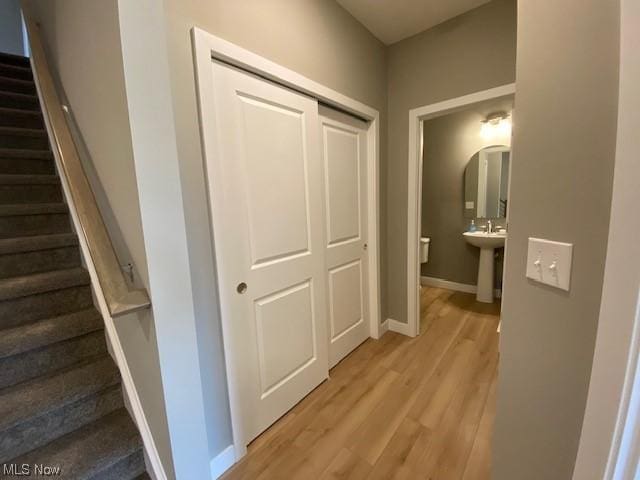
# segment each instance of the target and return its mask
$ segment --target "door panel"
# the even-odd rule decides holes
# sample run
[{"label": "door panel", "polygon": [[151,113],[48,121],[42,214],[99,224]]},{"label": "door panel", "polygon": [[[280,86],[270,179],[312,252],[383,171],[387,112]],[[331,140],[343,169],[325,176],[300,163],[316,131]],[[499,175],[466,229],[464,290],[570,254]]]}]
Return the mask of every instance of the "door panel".
[{"label": "door panel", "polygon": [[354,262],[329,270],[329,288],[330,342],[334,342],[364,321],[363,314],[362,289],[362,267],[359,259]]},{"label": "door panel", "polygon": [[228,361],[237,388],[243,441],[248,443],[292,407],[328,376],[323,198],[323,170],[320,155],[317,104],[315,100],[227,66],[212,62],[216,118],[214,146],[218,161],[207,163],[210,190],[216,189],[211,202],[220,294],[227,307],[223,325],[226,343],[231,345]]},{"label": "door panel", "polygon": [[305,123],[304,112],[258,99],[237,95],[241,106],[243,143],[246,162],[245,168],[248,215],[253,265],[307,251],[309,243],[308,234],[309,215],[307,200],[307,156],[305,152]]},{"label": "door panel", "polygon": [[[315,360],[314,329],[315,322],[312,302],[311,283],[307,281],[301,284],[280,292],[275,293],[255,302],[260,375],[261,383],[261,397],[264,398],[276,388],[311,362]],[[288,346],[283,349],[283,344]]]},{"label": "door panel", "polygon": [[326,108],[321,108],[321,132],[325,187],[326,243],[326,276],[329,293],[328,301],[329,317],[329,367],[333,366],[369,337],[367,277],[366,226],[367,199],[366,184],[366,123]]},{"label": "door panel", "polygon": [[331,125],[325,125],[324,154],[326,189],[327,219],[327,236],[329,245],[351,240],[358,240],[360,236],[360,187],[359,140],[357,132],[349,131],[336,128]]}]

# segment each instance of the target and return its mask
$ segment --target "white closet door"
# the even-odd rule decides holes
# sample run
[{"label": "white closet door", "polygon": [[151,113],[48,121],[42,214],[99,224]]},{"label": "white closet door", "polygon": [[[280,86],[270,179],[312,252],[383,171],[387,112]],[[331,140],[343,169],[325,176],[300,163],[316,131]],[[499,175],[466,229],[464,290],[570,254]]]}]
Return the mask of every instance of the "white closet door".
[{"label": "white closet door", "polygon": [[225,343],[232,346],[230,363],[238,388],[243,440],[248,443],[328,377],[325,272],[322,192],[323,174],[318,133],[318,106],[315,100],[227,66],[212,62],[215,95],[215,145],[205,145],[216,150],[217,162],[208,162],[209,187],[218,190],[211,195],[221,295],[227,302],[228,321],[224,322]]},{"label": "white closet door", "polygon": [[321,107],[321,134],[325,192],[326,272],[328,299],[329,367],[333,366],[369,337],[367,274],[367,243],[366,138],[366,124],[350,116]]}]

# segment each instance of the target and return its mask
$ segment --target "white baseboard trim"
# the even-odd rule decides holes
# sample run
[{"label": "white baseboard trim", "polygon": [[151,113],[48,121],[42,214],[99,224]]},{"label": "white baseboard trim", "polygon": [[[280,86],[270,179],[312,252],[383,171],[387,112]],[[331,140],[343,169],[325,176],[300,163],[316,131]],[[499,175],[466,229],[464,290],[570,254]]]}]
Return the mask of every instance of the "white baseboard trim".
[{"label": "white baseboard trim", "polygon": [[407,336],[411,336],[410,327],[407,323],[403,323],[390,318],[388,318],[384,323],[388,325],[387,330],[402,334]]},{"label": "white baseboard trim", "polygon": [[468,293],[477,293],[477,287],[476,285],[460,283],[438,278],[425,276],[421,276],[421,285],[447,289],[457,291]]},{"label": "white baseboard trim", "polygon": [[211,476],[212,480],[216,480],[230,468],[235,462],[236,458],[234,445],[230,445],[221,452],[215,457],[210,461]]},{"label": "white baseboard trim", "polygon": [[[438,278],[425,276],[421,276],[421,285],[447,289],[457,291],[468,293],[477,293],[477,287],[476,285],[460,283]],[[494,289],[494,296],[497,298],[501,298],[501,289]]]},{"label": "white baseboard trim", "polygon": [[386,319],[385,321],[380,324],[379,331],[379,338],[381,338],[389,329],[389,319]]}]

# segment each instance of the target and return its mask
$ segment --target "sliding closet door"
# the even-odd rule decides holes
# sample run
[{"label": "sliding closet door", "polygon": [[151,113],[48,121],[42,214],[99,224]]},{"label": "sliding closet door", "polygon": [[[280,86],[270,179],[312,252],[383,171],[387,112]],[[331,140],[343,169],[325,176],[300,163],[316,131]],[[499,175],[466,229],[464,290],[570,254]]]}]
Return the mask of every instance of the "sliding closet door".
[{"label": "sliding closet door", "polygon": [[227,360],[235,374],[230,382],[238,382],[237,389],[244,442],[250,441],[292,407],[328,376],[326,317],[326,298],[323,219],[323,174],[318,133],[318,106],[315,100],[230,67],[213,62],[213,77],[215,93],[215,162],[207,161],[210,189],[220,189],[211,196],[221,294],[228,304],[228,317],[223,324],[226,344],[234,357]]},{"label": "sliding closet door", "polygon": [[327,108],[321,108],[320,125],[325,188],[325,221],[326,275],[328,291],[328,310],[329,366],[333,366],[369,337],[367,274],[367,213],[366,168],[367,148],[366,137],[367,125],[359,120]]}]

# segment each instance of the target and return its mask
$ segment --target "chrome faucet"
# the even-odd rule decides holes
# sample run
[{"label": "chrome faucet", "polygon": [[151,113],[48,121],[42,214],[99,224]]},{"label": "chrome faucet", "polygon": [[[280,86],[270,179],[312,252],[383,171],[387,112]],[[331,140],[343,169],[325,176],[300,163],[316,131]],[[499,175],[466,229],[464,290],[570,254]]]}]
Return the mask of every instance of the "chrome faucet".
[{"label": "chrome faucet", "polygon": [[489,234],[493,233],[493,227],[492,222],[493,221],[489,220],[487,222],[487,233]]}]

